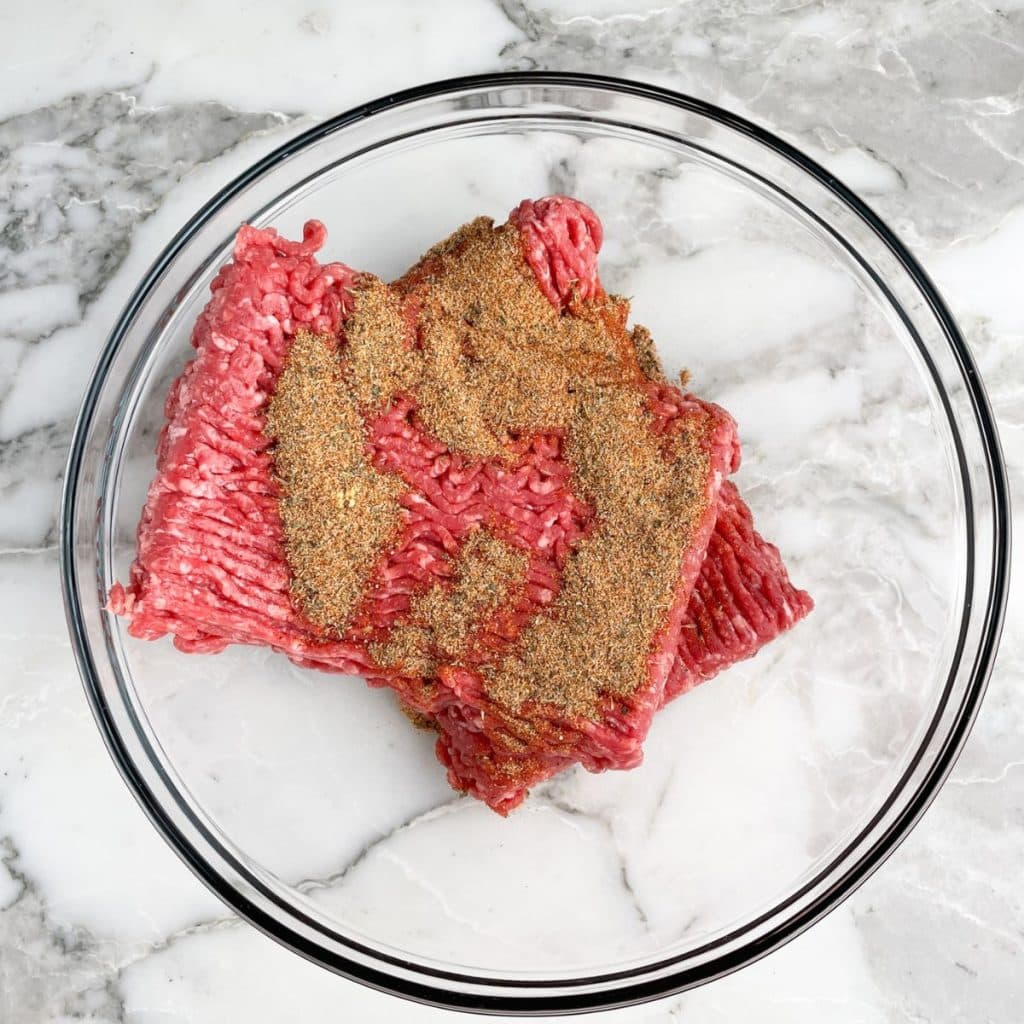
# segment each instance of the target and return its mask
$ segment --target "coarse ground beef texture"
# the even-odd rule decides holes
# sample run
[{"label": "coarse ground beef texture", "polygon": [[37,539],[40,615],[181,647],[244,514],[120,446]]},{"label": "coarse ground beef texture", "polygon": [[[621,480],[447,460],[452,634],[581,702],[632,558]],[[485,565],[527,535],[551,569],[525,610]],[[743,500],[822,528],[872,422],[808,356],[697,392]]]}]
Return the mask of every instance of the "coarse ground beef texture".
[{"label": "coarse ground beef texture", "polygon": [[[359,296],[370,287],[348,266],[316,262],[325,229],[310,221],[300,243],[244,226],[192,336],[197,355],[171,390],[129,584],[111,589],[110,610],[129,617],[129,633],[148,640],[169,634],[184,652],[215,652],[232,642],[270,645],[301,665],[354,674],[395,689],[407,710],[439,731],[438,753],[453,785],[507,814],[536,783],[576,762],[594,771],[635,766],[653,713],[667,701],[757,650],[808,613],[811,599],[790,584],[777,550],[754,531],[749,510],[727,477],[740,456],[731,417],[661,381],[645,334],[634,330],[628,354],[642,374],[651,429],[670,438],[677,432],[698,432],[708,460],[699,484],[704,498],[681,559],[671,607],[650,643],[643,680],[628,692],[606,693],[585,713],[549,699],[508,700],[488,688],[487,668],[556,606],[567,562],[596,528],[594,509],[575,491],[563,433],[540,430],[510,441],[499,460],[459,452],[426,429],[414,398],[402,394],[368,420],[362,472],[390,478],[395,485],[380,491],[381,508],[394,504],[394,520],[377,557],[367,559],[364,582],[344,590],[348,617],[341,631],[296,589],[293,546],[281,517],[287,482],[275,469],[267,412],[286,366],[302,363],[306,376],[329,371],[333,344],[344,353],[347,325],[356,350]],[[606,299],[596,269],[602,226],[591,210],[575,200],[555,197],[519,205],[508,221],[538,290],[562,317],[578,317]],[[435,250],[398,284],[415,319],[415,298],[441,269]]]},{"label": "coarse ground beef texture", "polygon": [[127,586],[114,585],[108,602],[112,611],[130,617],[129,634],[148,641],[170,634],[180,651],[213,654],[233,643],[268,645],[302,665],[357,674],[373,667],[363,646],[327,639],[312,629],[291,600],[278,504],[280,496],[264,431],[267,404],[297,331],[336,332],[351,306],[352,271],[340,263],[321,266],[314,257],[327,235],[322,223],[310,221],[301,242],[286,241],[273,231],[241,227],[231,260],[211,283],[212,298],[196,322],[191,341],[198,353],[169,391],[157,451],[157,472],[151,484],[138,529],[136,557]]}]

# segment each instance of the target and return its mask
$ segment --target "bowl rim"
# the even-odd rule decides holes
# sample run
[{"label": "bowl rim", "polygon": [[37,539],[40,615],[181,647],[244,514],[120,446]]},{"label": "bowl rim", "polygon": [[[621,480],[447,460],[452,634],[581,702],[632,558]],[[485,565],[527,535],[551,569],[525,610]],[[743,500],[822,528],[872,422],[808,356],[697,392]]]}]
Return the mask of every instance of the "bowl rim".
[{"label": "bowl rim", "polygon": [[[118,771],[158,832],[201,881],[243,919],[302,957],[372,988],[442,1008],[501,1014],[575,1013],[637,1004],[664,997],[731,973],[787,943],[849,897],[903,841],[932,802],[955,763],[975,719],[994,664],[1008,599],[1010,540],[1009,482],[995,422],[977,367],[956,322],[929,276],[885,222],[855,193],[803,152],[755,123],[706,101],[656,85],[610,76],[553,71],[487,73],[443,79],[382,96],[320,122],[274,149],[223,187],[190,218],[158,255],[126,302],[97,361],[74,428],[64,477],[59,526],[61,584],[71,643],[92,713]],[[269,914],[218,873],[168,814],[128,752],[98,679],[79,604],[74,516],[83,452],[94,412],[111,363],[143,301],[198,228],[232,198],[276,164],[325,137],[389,109],[470,90],[527,86],[579,87],[634,96],[698,114],[756,141],[808,174],[866,223],[907,273],[939,325],[961,373],[985,457],[992,508],[992,574],[974,662],[963,699],[939,753],[905,806],[869,848],[842,874],[795,914],[782,920],[762,936],[696,967],[680,965],[676,956],[626,970],[574,979],[503,979],[437,969],[388,956],[353,940],[350,944],[383,965],[392,963],[432,981],[421,981],[382,970],[324,948]],[[806,892],[813,880],[760,916],[771,917]],[[627,984],[593,991],[583,987],[626,978]],[[471,987],[464,993],[443,985],[446,980]],[[904,777],[916,766],[926,735]],[[676,971],[645,977],[675,964]],[[871,820],[876,822],[888,807],[888,800]],[[955,660],[963,647],[963,623]],[[965,457],[958,448],[962,476]]]}]

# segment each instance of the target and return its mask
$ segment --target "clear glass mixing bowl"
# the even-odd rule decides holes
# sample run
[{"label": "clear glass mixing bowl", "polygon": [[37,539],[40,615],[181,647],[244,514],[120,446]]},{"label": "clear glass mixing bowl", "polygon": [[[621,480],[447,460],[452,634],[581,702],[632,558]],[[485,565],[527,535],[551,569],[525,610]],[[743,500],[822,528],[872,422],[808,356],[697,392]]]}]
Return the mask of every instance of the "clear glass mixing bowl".
[{"label": "clear glass mixing bowl", "polygon": [[[208,203],[160,255],[115,325],[86,397],[68,463],[62,534],[65,595],[74,647],[98,723],[122,773],[155,825],[204,882],[255,926],[326,968],[397,994],[452,1007],[521,1013],[573,1011],[643,1001],[716,978],[772,950],[836,906],[892,851],[937,792],[974,718],[997,643],[1007,579],[1007,491],[992,417],[965,343],[927,276],[885,225],[831,175],[785,143],[739,118],[694,99],[628,82],[573,75],[521,74],[455,80],[384,98],[313,128],[257,164]],[[274,226],[297,238],[305,218],[321,218],[332,232],[323,255],[392,277],[452,228],[482,212],[501,219],[522,196],[572,192],[599,210],[607,231],[602,274],[609,289],[632,296],[635,319],[650,326],[669,370],[690,367],[696,391],[727,406],[738,419],[746,458],[738,479],[764,533],[781,547],[795,580],[815,595],[817,610],[788,636],[672,705],[655,720],[641,769],[593,777],[579,770],[541,787],[507,821],[447,789],[428,735],[410,729],[387,692],[369,690],[358,680],[303,671],[260,649],[237,649],[206,658],[132,640],[102,606],[111,582],[126,578],[167,386],[189,357],[189,331],[240,222]]]}]

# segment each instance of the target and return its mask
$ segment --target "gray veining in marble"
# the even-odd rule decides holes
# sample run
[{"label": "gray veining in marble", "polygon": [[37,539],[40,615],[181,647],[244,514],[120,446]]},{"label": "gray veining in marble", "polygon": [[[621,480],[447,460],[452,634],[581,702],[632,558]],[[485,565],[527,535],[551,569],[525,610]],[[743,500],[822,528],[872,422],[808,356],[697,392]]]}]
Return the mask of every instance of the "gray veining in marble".
[{"label": "gray veining in marble", "polygon": [[[0,423],[0,484],[7,508],[0,516],[0,544],[19,547],[53,544],[55,496],[80,390],[110,323],[109,305],[96,317],[90,313],[126,259],[134,232],[193,169],[223,155],[249,136],[279,128],[289,120],[281,114],[239,113],[214,102],[159,109],[142,109],[130,91],[75,95],[60,103],[16,115],[0,122]],[[47,377],[67,359],[67,387],[55,395],[47,386]]]}]

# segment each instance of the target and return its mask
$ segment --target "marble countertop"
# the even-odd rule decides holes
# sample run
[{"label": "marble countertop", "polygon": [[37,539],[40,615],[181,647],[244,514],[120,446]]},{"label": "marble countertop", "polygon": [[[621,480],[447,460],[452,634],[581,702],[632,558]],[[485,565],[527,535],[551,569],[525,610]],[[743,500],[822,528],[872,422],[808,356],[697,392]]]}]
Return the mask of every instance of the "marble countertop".
[{"label": "marble countertop", "polygon": [[[389,0],[363,5],[250,3],[243,16],[193,2],[161,8],[88,0],[68,8],[46,1],[5,16],[0,56],[0,608],[4,671],[0,680],[0,1020],[116,1022],[435,1021],[450,1015],[394,1000],[321,972],[229,916],[159,839],[121,782],[94,727],[72,659],[58,591],[56,503],[73,418],[107,330],[144,267],[199,204],[244,167],[317,119],[401,87],[471,72],[542,68],[603,72],[665,85],[728,106],[809,151],[854,185],[902,236],[942,288],[975,353],[1000,424],[1013,490],[1024,494],[1024,310],[1018,280],[1024,249],[1024,2],[758,0],[652,4],[626,0],[450,0],[430,8]],[[1024,938],[1024,603],[1018,572],[998,664],[980,718],[952,777],[918,828],[877,874],[827,919],[777,953],[714,985],[611,1018],[658,1022],[879,1022],[1017,1024],[1024,1016],[1021,981]]]}]

